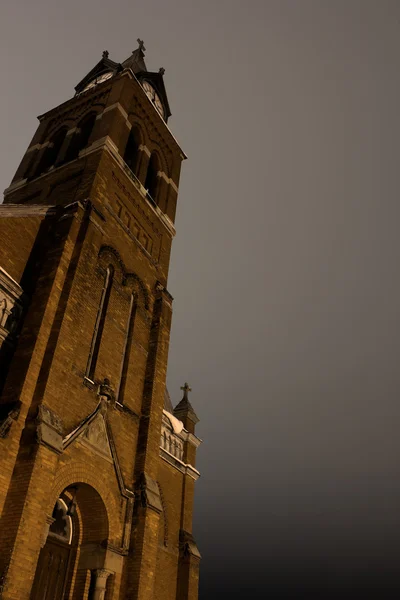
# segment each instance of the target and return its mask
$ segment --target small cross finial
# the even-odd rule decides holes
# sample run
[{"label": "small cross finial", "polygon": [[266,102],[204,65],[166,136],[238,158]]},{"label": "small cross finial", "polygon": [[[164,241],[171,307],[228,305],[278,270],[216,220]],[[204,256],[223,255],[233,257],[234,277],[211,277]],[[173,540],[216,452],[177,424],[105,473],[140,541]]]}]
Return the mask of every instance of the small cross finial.
[{"label": "small cross finial", "polygon": [[103,58],[107,58],[109,57],[109,53],[106,49],[102,54]]},{"label": "small cross finial", "polygon": [[183,386],[179,389],[183,390],[184,394],[184,398],[187,399],[188,399],[188,392],[192,391],[192,389],[191,388],[187,382],[185,382],[184,386]]},{"label": "small cross finial", "polygon": [[144,41],[139,38],[138,37],[137,41],[139,45],[139,49],[143,52],[147,51],[146,50],[144,46]]},{"label": "small cross finial", "polygon": [[159,73],[162,75],[164,75],[165,71],[165,68],[161,67],[159,70]]}]

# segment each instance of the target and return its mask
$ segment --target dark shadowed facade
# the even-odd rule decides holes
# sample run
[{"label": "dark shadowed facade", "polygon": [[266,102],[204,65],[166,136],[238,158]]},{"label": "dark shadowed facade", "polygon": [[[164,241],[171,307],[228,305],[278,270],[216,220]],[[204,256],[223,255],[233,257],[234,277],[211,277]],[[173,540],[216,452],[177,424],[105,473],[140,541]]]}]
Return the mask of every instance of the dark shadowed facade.
[{"label": "dark shadowed facade", "polygon": [[192,513],[195,482],[199,475],[194,464],[200,440],[195,436],[196,415],[188,399],[189,386],[184,384],[182,401],[174,409],[165,386],[172,308],[167,282],[181,165],[185,156],[166,124],[170,111],[163,79],[164,71],[148,72],[145,63],[143,42],[123,64],[111,61],[108,53],[76,87],[76,96],[38,118],[40,123],[0,207],[0,588],[3,600],[120,599],[197,600],[200,554],[192,534]]}]

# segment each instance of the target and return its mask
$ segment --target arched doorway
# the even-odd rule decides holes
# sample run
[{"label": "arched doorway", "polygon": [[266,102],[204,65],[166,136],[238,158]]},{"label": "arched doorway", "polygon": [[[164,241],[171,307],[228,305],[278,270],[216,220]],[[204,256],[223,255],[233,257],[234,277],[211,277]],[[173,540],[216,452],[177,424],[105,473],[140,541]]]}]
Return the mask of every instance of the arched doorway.
[{"label": "arched doorway", "polygon": [[104,503],[98,492],[87,484],[77,483],[66,488],[56,502],[52,515],[47,518],[48,530],[47,538],[39,556],[30,600],[66,600],[67,598],[97,600],[104,599],[108,576],[111,572],[104,570],[104,566],[108,536],[108,519]]},{"label": "arched doorway", "polygon": [[60,497],[57,501],[52,514],[52,520],[46,542],[40,554],[35,577],[31,598],[36,600],[61,600],[64,596],[65,588],[71,555],[71,545],[73,534],[73,522],[67,505],[64,499]]}]

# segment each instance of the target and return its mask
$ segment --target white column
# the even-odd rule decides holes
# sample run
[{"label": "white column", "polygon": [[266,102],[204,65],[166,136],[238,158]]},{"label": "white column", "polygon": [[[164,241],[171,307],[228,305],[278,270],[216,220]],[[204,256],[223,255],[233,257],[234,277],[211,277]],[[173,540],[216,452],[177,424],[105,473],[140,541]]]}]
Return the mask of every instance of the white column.
[{"label": "white column", "polygon": [[113,573],[112,571],[105,569],[97,569],[92,572],[95,578],[95,583],[92,600],[105,600],[106,586],[107,580],[109,575]]}]

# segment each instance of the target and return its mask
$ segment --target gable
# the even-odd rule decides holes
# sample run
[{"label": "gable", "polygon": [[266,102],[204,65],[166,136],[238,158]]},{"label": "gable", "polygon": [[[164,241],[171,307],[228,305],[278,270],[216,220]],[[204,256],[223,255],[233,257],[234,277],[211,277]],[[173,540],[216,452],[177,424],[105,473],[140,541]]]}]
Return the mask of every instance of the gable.
[{"label": "gable", "polygon": [[104,418],[102,414],[98,413],[82,434],[79,439],[80,442],[94,452],[111,462],[113,462],[113,460],[110,443]]},{"label": "gable", "polygon": [[76,93],[80,93],[84,89],[86,85],[96,77],[106,72],[110,71],[115,74],[121,70],[121,65],[109,59],[108,57],[104,56],[91,70],[77,85],[75,88]]},{"label": "gable", "polygon": [[66,449],[75,442],[84,446],[94,454],[102,458],[114,466],[115,473],[122,493],[131,495],[132,491],[125,485],[123,478],[116,451],[111,429],[107,420],[107,403],[101,400],[96,409],[87,417],[71,432],[63,439],[63,449]]}]

